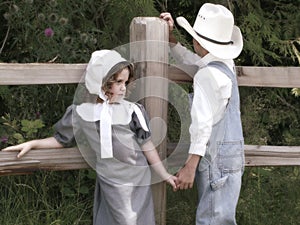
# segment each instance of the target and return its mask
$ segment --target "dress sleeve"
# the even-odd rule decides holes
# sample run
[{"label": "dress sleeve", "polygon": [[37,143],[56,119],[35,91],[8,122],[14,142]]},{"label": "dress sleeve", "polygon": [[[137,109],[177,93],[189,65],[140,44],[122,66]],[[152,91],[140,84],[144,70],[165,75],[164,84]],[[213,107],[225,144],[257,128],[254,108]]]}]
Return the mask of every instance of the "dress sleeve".
[{"label": "dress sleeve", "polygon": [[73,130],[72,117],[72,113],[74,109],[74,105],[72,105],[68,107],[65,113],[61,119],[54,125],[54,131],[55,129],[54,137],[59,143],[63,145],[63,147],[71,147],[75,145],[75,138]]},{"label": "dress sleeve", "polygon": [[143,129],[138,117],[134,111],[132,115],[132,120],[130,124],[130,127],[132,131],[136,134],[137,140],[140,145],[142,145],[151,139],[151,133],[149,123],[149,118],[145,109],[142,105],[138,104],[136,104],[140,109],[144,117],[146,124],[148,128],[148,132]]}]

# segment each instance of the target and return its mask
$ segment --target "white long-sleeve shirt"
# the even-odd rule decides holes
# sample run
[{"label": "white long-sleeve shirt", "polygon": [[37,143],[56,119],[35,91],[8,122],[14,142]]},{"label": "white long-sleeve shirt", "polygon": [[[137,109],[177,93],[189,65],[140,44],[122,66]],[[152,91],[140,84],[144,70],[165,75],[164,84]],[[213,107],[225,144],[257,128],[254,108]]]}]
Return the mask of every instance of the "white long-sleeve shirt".
[{"label": "white long-sleeve shirt", "polygon": [[[206,146],[211,135],[213,125],[219,121],[223,116],[226,106],[231,95],[232,83],[229,77],[214,67],[205,67],[209,62],[216,61],[220,61],[224,63],[233,71],[234,65],[233,60],[225,60],[214,57],[211,53],[202,58],[184,47],[179,43],[171,48],[171,54],[177,63],[200,66],[193,79],[194,96],[191,109],[191,119],[192,121],[189,129],[191,142],[189,150],[189,154],[194,154],[204,156],[206,150]],[[209,81],[203,82],[203,75],[208,73],[211,74]]]}]

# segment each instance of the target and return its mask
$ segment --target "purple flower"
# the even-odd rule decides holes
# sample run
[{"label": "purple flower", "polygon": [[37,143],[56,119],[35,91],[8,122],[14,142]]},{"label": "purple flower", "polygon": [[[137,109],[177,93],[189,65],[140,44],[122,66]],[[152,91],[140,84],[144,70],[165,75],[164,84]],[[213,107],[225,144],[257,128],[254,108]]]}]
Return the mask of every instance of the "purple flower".
[{"label": "purple flower", "polygon": [[4,136],[3,135],[0,139],[0,142],[3,143],[7,143],[8,141],[8,137]]},{"label": "purple flower", "polygon": [[44,32],[46,37],[52,37],[54,34],[54,30],[53,32],[52,28],[46,28]]}]

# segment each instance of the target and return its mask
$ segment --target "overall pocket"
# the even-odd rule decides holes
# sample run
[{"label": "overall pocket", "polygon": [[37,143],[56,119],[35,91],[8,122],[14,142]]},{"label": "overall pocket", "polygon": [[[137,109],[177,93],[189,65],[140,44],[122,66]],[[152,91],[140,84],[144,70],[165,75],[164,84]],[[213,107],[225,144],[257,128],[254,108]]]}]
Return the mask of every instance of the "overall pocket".
[{"label": "overall pocket", "polygon": [[231,173],[239,171],[243,169],[244,165],[244,157],[243,142],[241,141],[223,141],[225,142],[218,143],[218,147],[219,151],[218,152],[218,168],[224,173]]}]

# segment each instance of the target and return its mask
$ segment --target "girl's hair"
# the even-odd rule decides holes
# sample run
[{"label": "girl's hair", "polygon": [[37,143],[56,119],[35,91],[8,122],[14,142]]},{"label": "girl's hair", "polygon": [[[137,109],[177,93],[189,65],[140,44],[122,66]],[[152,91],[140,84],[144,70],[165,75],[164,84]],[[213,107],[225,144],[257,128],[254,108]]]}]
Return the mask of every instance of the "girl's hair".
[{"label": "girl's hair", "polygon": [[[120,72],[122,72],[123,69],[128,68],[129,72],[129,76],[127,84],[128,84],[133,81],[134,77],[134,68],[133,64],[126,61],[118,63],[116,65],[112,67],[104,79],[103,82],[101,89],[106,93],[109,91],[113,83],[115,83]],[[97,100],[97,102],[101,103],[104,101],[98,97]]]}]

